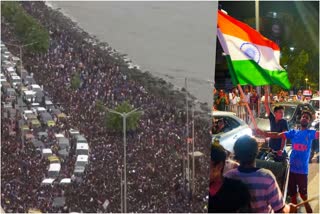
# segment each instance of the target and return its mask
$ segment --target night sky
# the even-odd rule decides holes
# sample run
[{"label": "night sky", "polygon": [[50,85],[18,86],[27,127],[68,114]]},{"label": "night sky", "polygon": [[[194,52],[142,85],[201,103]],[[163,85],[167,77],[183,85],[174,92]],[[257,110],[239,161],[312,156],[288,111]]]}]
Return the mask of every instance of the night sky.
[{"label": "night sky", "polygon": [[[260,12],[260,16],[266,16],[268,12],[286,12],[298,17],[302,17],[304,13],[312,13],[312,15],[318,17],[317,20],[319,20],[319,1],[259,1]],[[218,1],[221,8],[228,12],[229,15],[239,19],[251,18],[255,17],[255,1]]]}]

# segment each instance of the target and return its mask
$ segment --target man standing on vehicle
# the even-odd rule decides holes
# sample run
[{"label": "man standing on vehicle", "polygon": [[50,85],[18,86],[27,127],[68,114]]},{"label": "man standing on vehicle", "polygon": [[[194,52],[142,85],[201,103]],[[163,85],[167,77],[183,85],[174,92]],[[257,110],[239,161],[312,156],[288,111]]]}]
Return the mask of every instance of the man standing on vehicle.
[{"label": "man standing on vehicle", "polygon": [[[284,114],[284,110],[283,106],[276,106],[274,109],[273,114],[271,113],[268,100],[269,100],[268,91],[268,87],[265,87],[265,99],[264,104],[270,123],[270,131],[279,133],[284,132],[289,130],[287,121],[283,118]],[[273,151],[277,152],[277,156],[276,161],[278,160],[282,160],[283,158],[287,157],[287,155],[284,149],[286,143],[286,139],[281,138],[275,139],[271,138],[269,141],[269,148]]]}]

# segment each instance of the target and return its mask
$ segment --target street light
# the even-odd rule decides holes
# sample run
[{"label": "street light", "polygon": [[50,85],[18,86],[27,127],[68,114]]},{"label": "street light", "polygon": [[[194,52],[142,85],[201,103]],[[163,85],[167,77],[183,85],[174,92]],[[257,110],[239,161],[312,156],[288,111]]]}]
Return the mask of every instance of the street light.
[{"label": "street light", "polygon": [[[141,107],[139,107],[127,113],[127,112],[122,113],[111,109],[106,108],[106,110],[112,113],[120,115],[123,119],[123,133],[124,151],[124,186],[124,213],[127,213],[127,185],[126,168],[126,121],[127,117],[128,117],[132,114],[138,111]],[[142,110],[141,112],[143,112]]]},{"label": "street light", "polygon": [[22,45],[18,45],[14,44],[6,43],[6,45],[15,46],[13,47],[18,47],[20,52],[20,77],[22,82],[22,48],[32,45],[36,43],[39,43],[37,42],[33,42],[31,43]]},{"label": "street light", "polygon": [[307,86],[308,78],[305,78],[306,83],[305,87],[307,90]]}]

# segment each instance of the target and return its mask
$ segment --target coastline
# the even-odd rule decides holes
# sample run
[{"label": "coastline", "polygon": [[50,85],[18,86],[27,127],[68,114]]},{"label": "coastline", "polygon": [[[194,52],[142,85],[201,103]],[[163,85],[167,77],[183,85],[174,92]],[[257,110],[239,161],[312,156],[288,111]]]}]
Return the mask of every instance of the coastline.
[{"label": "coastline", "polygon": [[[152,91],[156,94],[161,94],[166,96],[171,100],[176,100],[178,105],[177,107],[181,109],[185,108],[186,100],[186,90],[183,86],[182,88],[173,84],[169,82],[163,78],[155,76],[149,71],[144,71],[140,69],[140,66],[132,62],[132,61],[126,53],[122,53],[118,51],[113,47],[110,46],[107,41],[102,41],[90,32],[86,31],[82,28],[77,20],[65,11],[57,6],[51,3],[51,1],[44,1],[45,5],[52,10],[58,12],[64,17],[70,20],[78,31],[87,35],[86,41],[94,45],[98,45],[102,50],[107,52],[107,54],[114,58],[114,60],[120,64],[128,77],[138,81],[143,82],[144,86]],[[196,97],[188,91],[188,98],[189,102],[195,103],[195,109],[199,114],[207,115],[210,111],[210,105],[206,102],[202,102],[198,101]],[[189,103],[189,109],[191,106]]]},{"label": "coastline", "polygon": [[[131,209],[142,212],[147,210],[151,212],[187,212],[191,210],[203,213],[207,186],[207,156],[210,139],[207,129],[208,117],[207,111],[195,112],[196,117],[203,113],[203,119],[196,118],[195,126],[197,140],[195,151],[201,151],[204,155],[198,160],[196,186],[197,190],[192,201],[188,201],[187,195],[183,191],[186,182],[183,182],[183,164],[185,160],[183,156],[186,152],[185,143],[185,109],[186,97],[183,90],[173,90],[174,86],[160,78],[156,78],[149,72],[143,72],[138,69],[129,69],[122,55],[111,56],[104,43],[97,40],[81,29],[73,22],[59,12],[54,12],[40,3],[38,8],[36,3],[26,3],[25,8],[39,20],[50,12],[44,23],[48,30],[53,31],[52,42],[48,54],[40,56],[34,53],[25,53],[24,61],[27,66],[27,70],[34,73],[37,81],[42,84],[51,97],[53,101],[66,108],[62,110],[69,116],[68,124],[80,130],[88,139],[92,148],[92,161],[90,165],[90,172],[96,176],[95,185],[91,186],[91,178],[82,185],[93,188],[92,193],[99,193],[99,198],[95,197],[94,204],[101,197],[110,200],[110,211],[115,212],[119,211],[119,199],[118,172],[121,159],[122,144],[114,143],[121,140],[120,135],[104,129],[102,117],[94,108],[94,101],[102,97],[110,109],[125,99],[131,99],[133,106],[144,106],[145,112],[138,131],[130,134],[128,146],[130,161],[128,168],[131,184],[136,188],[140,188],[142,177],[145,186],[143,195],[138,191],[129,191],[129,195],[132,199]],[[68,79],[72,73],[72,67],[83,68],[82,61],[86,66],[90,66],[90,77],[86,79],[88,85],[78,90],[69,90]],[[86,206],[78,202],[77,195],[81,195],[83,188],[76,188],[73,197],[68,197],[68,206],[71,211],[97,211],[98,205]],[[99,192],[102,182],[106,185],[103,192]],[[158,173],[167,173],[167,176],[157,176]],[[73,172],[67,169],[67,177]],[[189,100],[194,99],[189,93]],[[100,170],[99,166],[103,166],[104,171]],[[87,201],[92,199],[83,196]],[[106,159],[100,157],[107,154]],[[134,173],[130,173],[130,169],[134,169]],[[155,108],[152,112],[148,107]],[[146,162],[151,166],[146,168]],[[93,52],[95,56],[88,56]],[[155,194],[151,191],[157,192],[162,194]],[[51,209],[51,207],[44,208],[44,210]],[[167,204],[162,202],[168,199]],[[87,73],[84,68],[82,73]],[[73,60],[67,56],[71,55]],[[109,90],[112,96],[108,95]]]}]

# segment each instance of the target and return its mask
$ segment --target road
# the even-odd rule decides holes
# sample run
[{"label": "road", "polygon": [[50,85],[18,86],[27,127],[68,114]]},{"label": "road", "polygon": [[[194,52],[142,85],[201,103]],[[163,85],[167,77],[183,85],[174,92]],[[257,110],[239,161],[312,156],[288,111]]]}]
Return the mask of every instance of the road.
[{"label": "road", "polygon": [[[315,163],[311,163],[310,165],[309,163],[309,167],[308,186],[308,192],[309,198],[310,198],[314,196],[319,196],[319,164]],[[310,202],[310,204],[312,208],[314,213],[320,213],[319,204],[319,197],[318,200],[317,200]],[[304,207],[298,211],[306,213]]]}]

